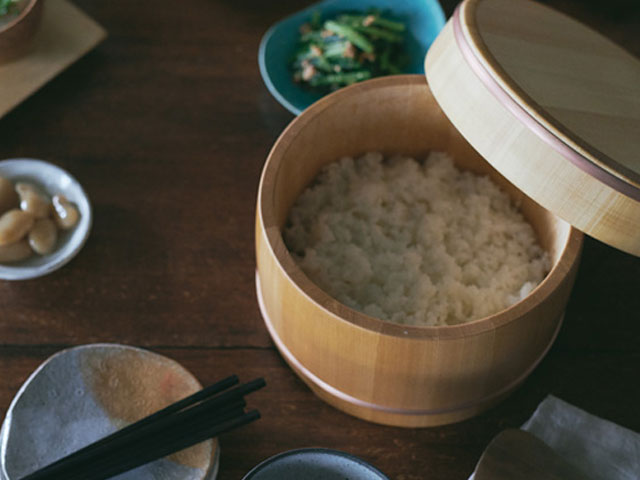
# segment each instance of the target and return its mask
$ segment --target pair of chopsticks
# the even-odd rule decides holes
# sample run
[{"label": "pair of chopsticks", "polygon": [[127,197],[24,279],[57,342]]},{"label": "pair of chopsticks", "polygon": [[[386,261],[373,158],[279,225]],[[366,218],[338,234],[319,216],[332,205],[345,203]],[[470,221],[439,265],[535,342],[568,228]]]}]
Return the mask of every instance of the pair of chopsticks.
[{"label": "pair of chopsticks", "polygon": [[238,386],[238,376],[233,375],[136,422],[47,466],[22,478],[21,480],[100,480],[109,478],[209,439],[258,419],[260,415],[258,410],[244,411],[246,404],[244,396],[265,386],[265,380],[260,378]]}]

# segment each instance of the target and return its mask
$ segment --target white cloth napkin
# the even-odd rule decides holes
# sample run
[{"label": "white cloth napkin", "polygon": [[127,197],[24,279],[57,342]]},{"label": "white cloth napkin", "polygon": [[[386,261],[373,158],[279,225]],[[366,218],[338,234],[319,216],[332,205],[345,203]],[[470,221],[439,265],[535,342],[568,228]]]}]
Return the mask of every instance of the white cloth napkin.
[{"label": "white cloth napkin", "polygon": [[[551,395],[538,406],[532,417],[520,428],[533,434],[553,449],[565,460],[586,474],[590,480],[640,480],[640,435],[630,430],[592,415]],[[473,474],[469,480],[473,480]]]}]

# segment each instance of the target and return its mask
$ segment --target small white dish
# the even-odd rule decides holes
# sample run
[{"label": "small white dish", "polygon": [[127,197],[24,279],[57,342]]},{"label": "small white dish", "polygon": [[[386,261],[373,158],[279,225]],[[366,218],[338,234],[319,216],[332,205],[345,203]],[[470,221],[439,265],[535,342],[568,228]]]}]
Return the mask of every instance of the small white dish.
[{"label": "small white dish", "polygon": [[0,264],[0,279],[11,280],[23,280],[39,277],[55,271],[71,260],[80,250],[87,240],[92,223],[92,211],[89,199],[79,182],[66,171],[50,163],[40,160],[23,158],[0,161],[0,175],[15,183],[21,181],[29,182],[35,184],[50,196],[57,194],[62,194],[77,207],[80,214],[79,222],[74,228],[66,232],[60,232],[56,247],[52,253],[45,255],[34,255],[28,259],[14,264]]}]

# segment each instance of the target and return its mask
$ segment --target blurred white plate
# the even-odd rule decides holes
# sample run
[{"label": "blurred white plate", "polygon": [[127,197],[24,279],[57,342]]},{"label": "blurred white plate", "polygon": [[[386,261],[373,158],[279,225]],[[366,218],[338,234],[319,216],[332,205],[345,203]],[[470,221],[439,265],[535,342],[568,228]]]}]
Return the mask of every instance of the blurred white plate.
[{"label": "blurred white plate", "polygon": [[77,207],[80,214],[80,219],[77,225],[69,231],[60,231],[55,250],[46,256],[34,255],[30,258],[14,264],[0,264],[0,278],[8,280],[23,280],[43,276],[56,270],[71,260],[79,251],[87,240],[92,222],[92,209],[87,195],[77,180],[64,170],[50,163],[34,159],[20,158],[0,161],[0,175],[10,180],[14,183],[21,181],[33,183],[49,195],[62,194]]}]

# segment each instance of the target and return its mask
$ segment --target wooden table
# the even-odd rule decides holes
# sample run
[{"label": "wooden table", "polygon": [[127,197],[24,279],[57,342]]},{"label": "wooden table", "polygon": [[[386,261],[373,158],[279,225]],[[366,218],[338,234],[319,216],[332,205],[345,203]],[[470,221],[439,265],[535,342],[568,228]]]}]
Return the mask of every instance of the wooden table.
[{"label": "wooden table", "polygon": [[[116,342],[145,347],[180,361],[206,385],[234,371],[244,379],[265,376],[269,387],[251,397],[251,403],[263,413],[263,420],[223,437],[220,479],[238,479],[260,461],[284,450],[313,446],[341,449],[370,461],[394,479],[466,479],[491,438],[503,429],[521,425],[546,395],[553,394],[588,411],[640,432],[640,260],[587,238],[583,261],[561,333],[550,353],[521,388],[499,406],[472,420],[440,428],[404,429],[374,425],[343,414],[317,399],[284,363],[271,342],[258,311],[254,283],[254,207],[260,171],[272,143],[293,117],[269,95],[258,73],[257,50],[261,36],[272,23],[308,3],[294,0],[267,2],[261,0],[107,1],[77,0],[77,4],[109,30],[108,40],[0,121],[0,158],[28,156],[49,160],[70,171],[83,184],[93,202],[95,221],[89,241],[77,257],[60,271],[42,278],[23,282],[0,281],[0,407],[4,412],[25,378],[48,356],[65,347],[95,342]],[[640,55],[640,10],[635,0],[546,0],[551,4],[589,23]],[[456,2],[447,0],[444,9],[449,16]]]}]

